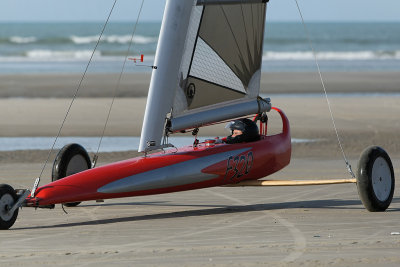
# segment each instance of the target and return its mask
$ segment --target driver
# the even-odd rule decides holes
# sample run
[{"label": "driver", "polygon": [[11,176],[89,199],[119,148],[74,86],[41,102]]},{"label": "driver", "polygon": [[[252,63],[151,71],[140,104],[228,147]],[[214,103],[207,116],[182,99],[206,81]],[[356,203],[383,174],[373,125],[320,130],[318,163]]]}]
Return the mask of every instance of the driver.
[{"label": "driver", "polygon": [[241,119],[239,119],[231,122],[224,128],[228,128],[231,132],[231,135],[227,136],[225,142],[229,144],[239,143],[246,142],[251,142],[260,140],[260,136],[258,127],[255,122],[249,119],[245,118]]}]

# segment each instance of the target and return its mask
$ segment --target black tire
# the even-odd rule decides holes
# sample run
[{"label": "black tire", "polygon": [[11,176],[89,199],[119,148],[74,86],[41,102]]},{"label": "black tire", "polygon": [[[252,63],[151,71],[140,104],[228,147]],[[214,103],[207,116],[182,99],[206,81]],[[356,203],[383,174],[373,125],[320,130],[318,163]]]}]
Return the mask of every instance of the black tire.
[{"label": "black tire", "polygon": [[15,222],[18,215],[19,209],[17,209],[11,214],[8,212],[12,207],[14,203],[18,200],[18,197],[14,189],[10,186],[6,184],[0,184],[0,230],[6,230],[10,228]]},{"label": "black tire", "polygon": [[393,197],[395,185],[395,180],[393,166],[390,158],[386,151],[380,147],[376,146],[371,146],[364,150],[361,155],[358,165],[357,176],[357,186],[359,195],[362,202],[366,209],[371,212],[384,211],[388,208],[391,203]]},{"label": "black tire", "polygon": [[[71,175],[91,168],[91,161],[89,156],[87,152],[81,145],[75,143],[66,145],[59,151],[53,164],[52,175],[52,181],[55,181]],[[71,203],[64,203],[65,206],[70,207],[74,207],[80,204],[82,202],[73,202]]]}]

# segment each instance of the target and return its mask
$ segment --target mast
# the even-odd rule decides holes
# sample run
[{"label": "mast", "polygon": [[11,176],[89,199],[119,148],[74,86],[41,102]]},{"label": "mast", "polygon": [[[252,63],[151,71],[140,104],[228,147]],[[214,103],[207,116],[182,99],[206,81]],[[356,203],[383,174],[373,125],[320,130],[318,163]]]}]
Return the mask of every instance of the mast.
[{"label": "mast", "polygon": [[152,70],[152,74],[147,101],[140,141],[138,152],[145,152],[149,142],[155,142],[155,146],[160,145],[161,139],[164,133],[165,115],[171,111],[171,107],[173,103],[175,88],[179,78],[178,74],[180,66],[186,38],[191,11],[194,4],[194,0],[167,0],[162,23],[154,64],[157,68]]}]

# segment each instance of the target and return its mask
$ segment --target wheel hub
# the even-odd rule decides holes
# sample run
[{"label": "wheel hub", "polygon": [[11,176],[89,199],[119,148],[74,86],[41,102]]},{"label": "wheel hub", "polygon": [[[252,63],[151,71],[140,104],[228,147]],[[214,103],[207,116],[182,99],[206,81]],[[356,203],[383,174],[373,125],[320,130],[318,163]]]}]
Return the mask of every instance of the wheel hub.
[{"label": "wheel hub", "polygon": [[14,201],[13,197],[9,194],[4,194],[0,199],[0,216],[2,220],[7,221],[11,219],[13,215],[14,214],[10,214],[10,212],[11,208],[14,203]]},{"label": "wheel hub", "polygon": [[88,167],[85,159],[82,155],[78,154],[72,157],[67,167],[66,172],[66,176],[72,175],[74,174],[82,171],[88,169]]},{"label": "wheel hub", "polygon": [[391,173],[389,165],[383,157],[378,157],[375,161],[372,168],[372,179],[373,189],[376,196],[380,201],[386,201],[388,198],[390,194],[391,190]]}]

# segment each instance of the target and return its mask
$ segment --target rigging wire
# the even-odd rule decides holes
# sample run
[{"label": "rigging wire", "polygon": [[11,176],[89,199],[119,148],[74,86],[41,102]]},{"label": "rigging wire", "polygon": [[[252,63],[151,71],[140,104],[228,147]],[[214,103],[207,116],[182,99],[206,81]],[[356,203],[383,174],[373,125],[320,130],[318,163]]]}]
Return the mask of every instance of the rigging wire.
[{"label": "rigging wire", "polygon": [[338,144],[339,146],[344,160],[348,171],[353,178],[355,178],[355,174],[353,172],[350,164],[346,157],[341,141],[336,125],[335,121],[331,107],[330,100],[329,100],[325,84],[322,75],[318,61],[317,55],[316,53],[310,37],[310,34],[304,20],[300,7],[298,3],[298,0],[295,0],[301,19],[304,30],[306,34],[309,45],[312,51],[313,55],[315,61],[319,76],[323,89],[325,97],[328,107],[329,110],[332,123],[337,138]]},{"label": "rigging wire", "polygon": [[99,44],[109,20],[116,4],[118,0],[114,0],[114,2],[106,20],[104,24],[101,32],[95,46],[82,76],[76,89],[72,99],[69,105],[66,113],[60,127],[53,143],[49,152],[46,160],[41,170],[40,174],[36,180],[35,183],[34,187],[32,190],[32,194],[35,191],[39,183],[41,178],[50,158],[51,154],[53,151],[56,143],[60,135],[73,104],[74,103],[79,91],[80,91],[82,84],[87,72]]},{"label": "rigging wire", "polygon": [[97,149],[97,150],[94,156],[92,164],[92,168],[95,167],[98,158],[98,154],[103,140],[108,123],[111,113],[115,100],[117,92],[120,86],[122,75],[125,69],[126,64],[129,54],[131,50],[134,36],[136,32],[137,25],[141,14],[144,2],[144,0],[142,0],[140,8],[138,14],[131,36],[128,48],[126,52],[124,61],[120,72],[119,75],[117,83],[114,89],[113,97],[109,108],[104,127],[103,128],[99,143]]}]

